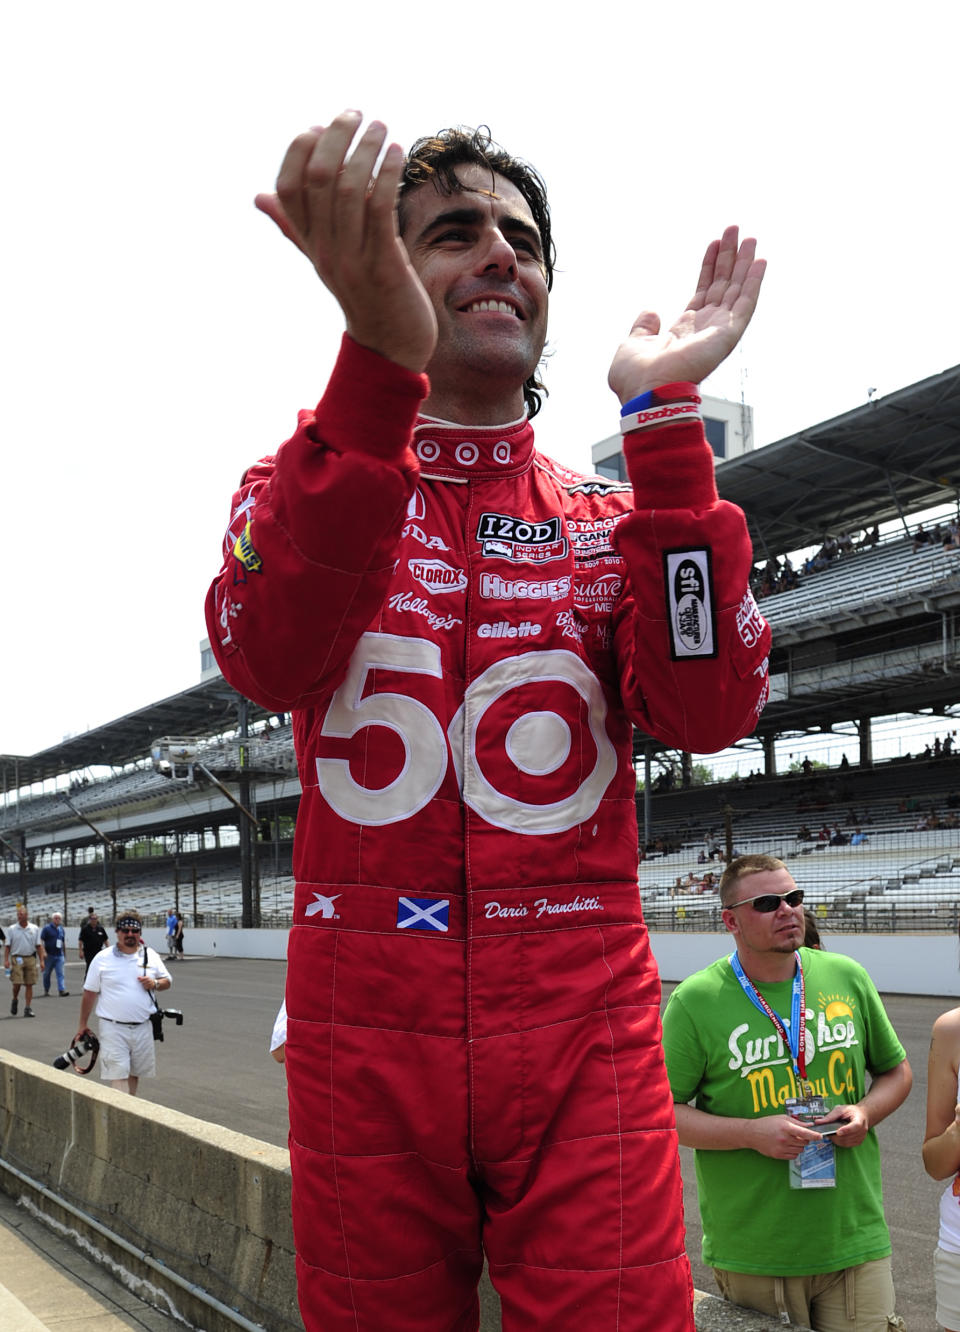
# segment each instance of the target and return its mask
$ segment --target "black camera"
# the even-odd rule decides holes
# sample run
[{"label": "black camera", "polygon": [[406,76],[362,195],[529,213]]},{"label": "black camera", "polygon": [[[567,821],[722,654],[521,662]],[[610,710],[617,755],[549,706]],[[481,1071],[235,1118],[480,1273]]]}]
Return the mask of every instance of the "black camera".
[{"label": "black camera", "polygon": [[99,1052],[100,1044],[96,1035],[88,1032],[81,1036],[74,1045],[53,1061],[53,1067],[60,1069],[66,1069],[71,1066],[78,1066],[85,1055],[89,1053],[91,1057],[89,1064],[85,1067],[79,1067],[78,1071],[82,1073],[88,1073],[95,1063]]},{"label": "black camera", "polygon": [[158,1007],[150,1014],[150,1020],[152,1025],[154,1041],[164,1041],[163,1026],[163,1019],[168,1018],[174,1020],[177,1026],[182,1025],[184,1020],[182,1011],[174,1009],[162,1009]]}]

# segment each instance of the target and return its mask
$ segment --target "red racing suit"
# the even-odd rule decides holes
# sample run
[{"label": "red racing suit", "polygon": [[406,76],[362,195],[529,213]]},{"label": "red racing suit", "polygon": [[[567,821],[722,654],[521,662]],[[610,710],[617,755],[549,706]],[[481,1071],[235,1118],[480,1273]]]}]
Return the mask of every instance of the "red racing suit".
[{"label": "red racing suit", "polygon": [[210,639],[227,680],[271,710],[292,710],[302,792],[294,855],[296,885],[287,982],[290,1137],[301,1310],[308,1329],[474,1329],[483,1249],[502,1302],[504,1329],[693,1329],[673,1111],[660,1048],[659,982],[640,907],[631,722],[680,749],[713,752],[752,730],[765,698],[769,631],[746,588],[752,555],[741,510],[717,500],[711,455],[698,420],[636,433],[625,440],[632,486],[574,474],[535,452],[531,423],[473,429],[417,417],[428,382],[346,339],[325,396],[278,452],[249,469],[234,500],[223,568],[206,602]]}]

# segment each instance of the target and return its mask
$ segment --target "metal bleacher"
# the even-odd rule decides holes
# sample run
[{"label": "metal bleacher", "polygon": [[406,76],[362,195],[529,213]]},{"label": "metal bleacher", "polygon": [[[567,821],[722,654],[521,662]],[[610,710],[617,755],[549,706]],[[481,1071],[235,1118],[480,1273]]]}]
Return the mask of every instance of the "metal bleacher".
[{"label": "metal bleacher", "polygon": [[941,585],[960,579],[960,552],[943,550],[940,546],[923,545],[914,552],[912,540],[902,538],[843,556],[825,570],[803,576],[795,589],[765,598],[762,604],[763,613],[777,637],[786,631],[808,625],[812,617],[822,621],[825,614],[837,622],[876,607],[888,619],[890,607],[917,601]]}]

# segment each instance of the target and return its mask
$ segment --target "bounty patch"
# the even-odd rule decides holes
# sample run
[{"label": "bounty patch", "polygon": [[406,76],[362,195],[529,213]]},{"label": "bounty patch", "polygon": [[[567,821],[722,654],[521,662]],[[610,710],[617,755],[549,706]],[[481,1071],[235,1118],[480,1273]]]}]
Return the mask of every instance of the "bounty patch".
[{"label": "bounty patch", "polygon": [[[261,573],[263,566],[262,559],[252,544],[251,531],[252,521],[248,520],[244,528],[235,541],[232,553],[239,567],[235,567],[234,584],[246,581],[246,573],[251,572]],[[238,572],[241,568],[245,571],[242,575]]]}]

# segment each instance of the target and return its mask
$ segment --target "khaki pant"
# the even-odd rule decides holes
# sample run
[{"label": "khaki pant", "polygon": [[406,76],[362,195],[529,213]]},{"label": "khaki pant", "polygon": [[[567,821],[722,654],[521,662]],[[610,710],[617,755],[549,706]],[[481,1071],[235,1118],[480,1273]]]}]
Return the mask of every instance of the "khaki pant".
[{"label": "khaki pant", "polygon": [[37,959],[35,954],[23,958],[22,964],[17,962],[11,953],[11,983],[17,985],[21,984],[31,987],[37,984],[39,976],[39,969]]},{"label": "khaki pant", "polygon": [[895,1314],[895,1298],[890,1261],[889,1257],[839,1271],[806,1277],[783,1277],[763,1276],[713,1269],[722,1296],[731,1302],[782,1318],[788,1314],[791,1322],[822,1332],[905,1332],[905,1323]]}]

